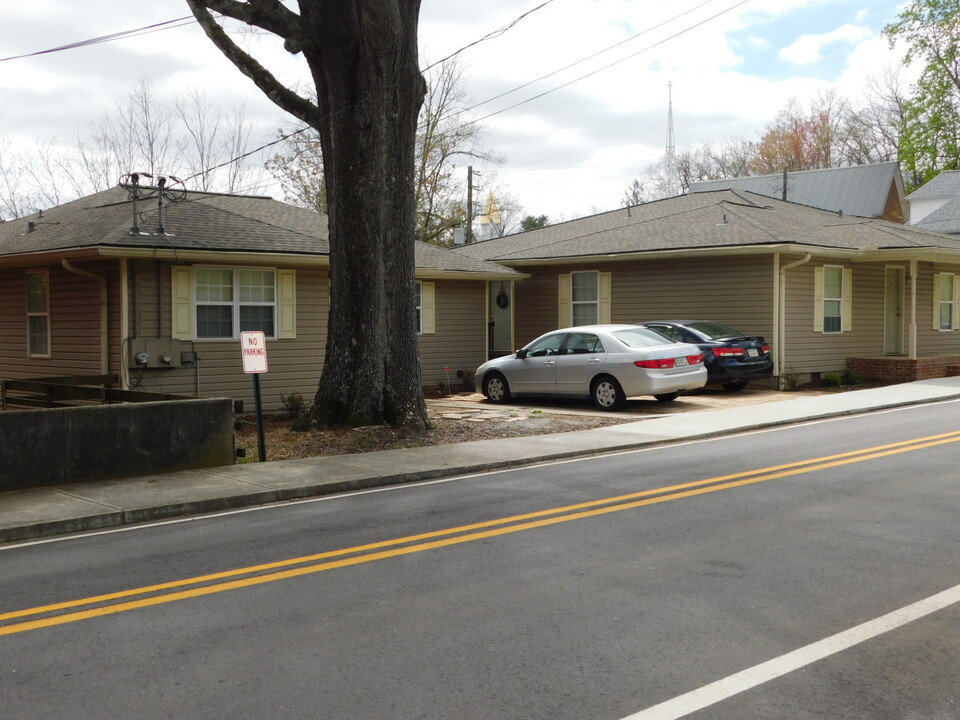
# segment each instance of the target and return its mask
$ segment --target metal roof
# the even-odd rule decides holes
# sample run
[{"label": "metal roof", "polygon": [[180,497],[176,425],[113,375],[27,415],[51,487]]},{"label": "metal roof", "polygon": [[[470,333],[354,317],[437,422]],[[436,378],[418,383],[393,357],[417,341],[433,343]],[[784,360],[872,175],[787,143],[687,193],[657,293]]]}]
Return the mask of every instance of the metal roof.
[{"label": "metal roof", "polygon": [[786,176],[786,198],[784,198],[784,174],[757,176],[691,183],[690,193],[729,189],[745,190],[772,198],[782,199],[822,209],[860,217],[873,218],[883,216],[893,183],[900,198],[903,194],[902,176],[897,162],[805,171],[789,172]]}]

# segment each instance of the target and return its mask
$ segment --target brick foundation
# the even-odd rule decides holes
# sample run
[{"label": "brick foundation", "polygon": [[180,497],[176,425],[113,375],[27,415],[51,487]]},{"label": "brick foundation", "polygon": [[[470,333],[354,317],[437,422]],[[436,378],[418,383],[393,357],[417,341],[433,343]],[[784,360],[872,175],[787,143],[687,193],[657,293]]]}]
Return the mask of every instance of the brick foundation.
[{"label": "brick foundation", "polygon": [[847,369],[858,372],[864,379],[898,383],[960,375],[960,355],[935,356],[912,359],[900,357],[847,358]]}]

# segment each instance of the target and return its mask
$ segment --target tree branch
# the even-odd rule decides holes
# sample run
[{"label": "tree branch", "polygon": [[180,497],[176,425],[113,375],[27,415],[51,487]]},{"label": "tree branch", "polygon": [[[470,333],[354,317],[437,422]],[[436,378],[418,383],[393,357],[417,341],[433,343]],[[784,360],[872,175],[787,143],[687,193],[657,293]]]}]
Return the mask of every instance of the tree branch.
[{"label": "tree branch", "polygon": [[[315,127],[319,110],[316,105],[284,86],[272,73],[234,43],[209,12],[208,7],[224,15],[266,29],[282,38],[296,42],[300,27],[300,17],[286,10],[274,0],[255,0],[251,3],[239,3],[234,0],[187,0],[188,5],[206,34],[216,47],[274,103],[299,119]],[[260,23],[270,6],[280,7],[285,13],[284,22]],[[279,20],[281,16],[279,12],[272,16],[274,20]]]}]

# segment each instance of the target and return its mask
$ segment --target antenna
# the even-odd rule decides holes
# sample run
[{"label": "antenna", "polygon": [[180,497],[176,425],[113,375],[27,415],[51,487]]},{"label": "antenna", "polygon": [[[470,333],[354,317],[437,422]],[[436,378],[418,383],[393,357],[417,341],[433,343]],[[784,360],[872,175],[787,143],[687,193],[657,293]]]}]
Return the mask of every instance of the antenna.
[{"label": "antenna", "polygon": [[665,184],[670,196],[678,195],[679,193],[675,147],[674,128],[672,105],[672,82],[668,82],[668,124],[665,155],[664,166],[665,164],[666,183]]}]

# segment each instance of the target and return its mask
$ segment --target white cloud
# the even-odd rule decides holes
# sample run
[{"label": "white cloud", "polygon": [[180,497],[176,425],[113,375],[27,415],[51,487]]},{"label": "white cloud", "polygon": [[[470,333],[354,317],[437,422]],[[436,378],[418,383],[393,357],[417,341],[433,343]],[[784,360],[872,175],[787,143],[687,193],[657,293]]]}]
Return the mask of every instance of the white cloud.
[{"label": "white cloud", "polygon": [[836,43],[845,43],[854,45],[876,36],[875,32],[868,28],[851,24],[846,24],[830,32],[816,35],[808,34],[802,36],[790,45],[780,50],[779,58],[797,65],[810,65],[819,62],[823,59],[823,48]]}]

